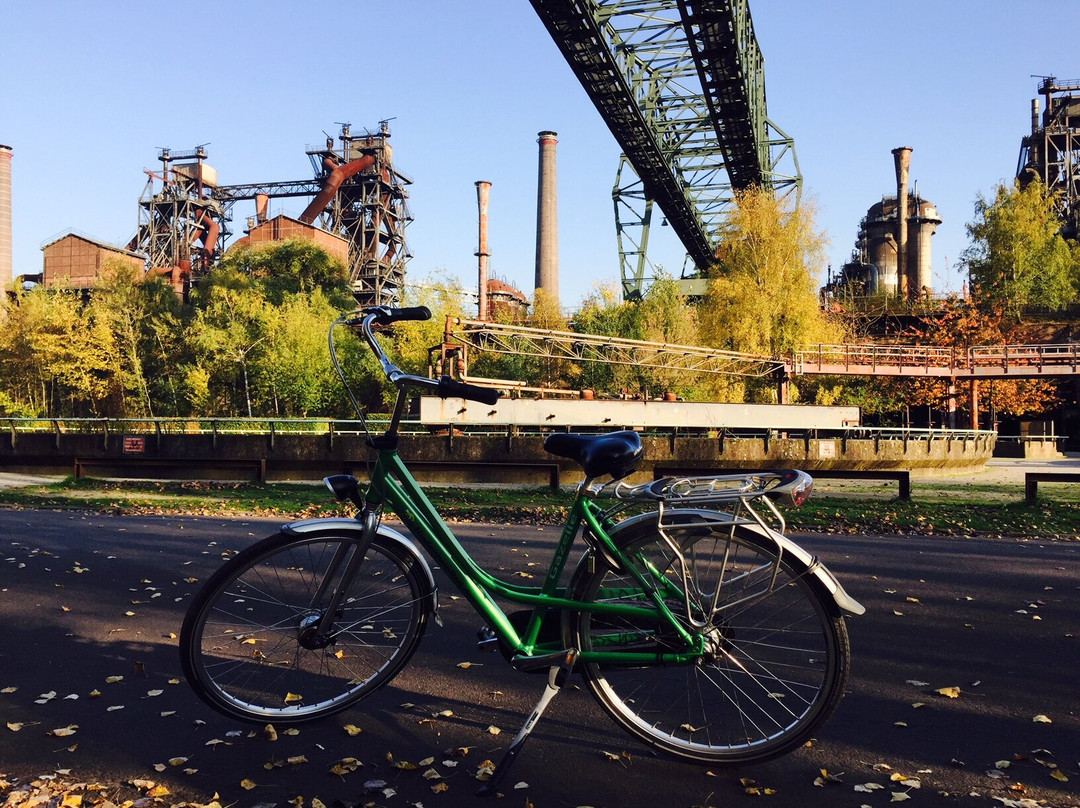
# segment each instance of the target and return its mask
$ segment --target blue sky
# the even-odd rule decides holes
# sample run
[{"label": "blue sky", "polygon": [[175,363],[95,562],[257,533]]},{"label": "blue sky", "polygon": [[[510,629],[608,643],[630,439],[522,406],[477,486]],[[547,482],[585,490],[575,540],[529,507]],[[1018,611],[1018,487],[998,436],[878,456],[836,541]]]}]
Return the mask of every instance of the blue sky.
[{"label": "blue sky", "polygon": [[[538,131],[551,129],[559,134],[558,158],[561,303],[574,308],[595,283],[616,283],[619,277],[611,193],[620,150],[526,0],[396,0],[392,2],[226,2],[187,7],[157,2],[6,0],[2,10],[0,142],[13,147],[13,248],[16,273],[41,271],[41,245],[72,229],[111,243],[126,243],[135,231],[145,169],[158,168],[158,147],[186,150],[204,143],[222,184],[309,178],[312,170],[304,151],[347,120],[355,133],[390,118],[396,167],[412,179],[409,279],[444,272],[476,285],[476,179],[492,181],[489,243],[492,273],[531,294],[534,268]],[[848,0],[750,0],[765,63],[769,116],[794,139],[807,194],[817,202],[819,226],[832,240],[827,259],[837,268],[850,254],[860,219],[872,203],[895,191],[891,148],[913,147],[911,177],[944,220],[934,240],[934,289],[960,289],[958,266],[976,196],[1012,178],[1038,81],[1032,74],[1080,79],[1074,40],[1075,0],[908,0],[901,4]],[[656,240],[649,258],[678,273],[683,253],[677,242]],[[271,210],[297,215],[305,203],[281,199]],[[232,228],[238,235],[250,210],[238,203]]]}]

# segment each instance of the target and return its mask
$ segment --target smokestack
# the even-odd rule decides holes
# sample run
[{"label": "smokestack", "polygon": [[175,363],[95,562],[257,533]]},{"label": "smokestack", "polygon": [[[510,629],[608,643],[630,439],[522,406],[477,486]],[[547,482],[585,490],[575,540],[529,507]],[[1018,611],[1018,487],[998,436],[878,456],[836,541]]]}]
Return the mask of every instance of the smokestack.
[{"label": "smokestack", "polygon": [[538,133],[539,153],[536,262],[535,271],[535,289],[541,289],[557,303],[559,299],[558,280],[558,243],[556,173],[556,157],[557,133],[552,131],[542,131]]},{"label": "smokestack", "polygon": [[1031,101],[1031,134],[1036,135],[1039,130],[1039,115],[1040,109],[1039,100],[1036,98]]},{"label": "smokestack", "polygon": [[488,320],[488,288],[489,272],[488,261],[490,254],[488,250],[488,213],[491,182],[487,181],[476,181],[477,198],[479,218],[478,227],[478,267],[479,312],[478,319],[482,321]]},{"label": "smokestack", "polygon": [[12,176],[11,172],[12,150],[9,146],[0,144],[0,286],[5,287],[13,277],[12,218]]},{"label": "smokestack", "polygon": [[901,297],[906,298],[915,294],[918,290],[913,290],[909,281],[907,263],[908,221],[908,179],[910,163],[911,147],[898,147],[892,151],[895,163],[897,186],[897,270],[899,293]]}]

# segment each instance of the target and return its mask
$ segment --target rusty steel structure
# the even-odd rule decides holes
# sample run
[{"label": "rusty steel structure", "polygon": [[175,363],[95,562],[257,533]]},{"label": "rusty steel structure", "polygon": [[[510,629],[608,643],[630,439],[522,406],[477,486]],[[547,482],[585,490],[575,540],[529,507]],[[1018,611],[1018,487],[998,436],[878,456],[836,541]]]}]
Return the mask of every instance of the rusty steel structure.
[{"label": "rusty steel structure", "polygon": [[186,152],[174,152],[167,148],[160,148],[158,158],[162,166],[160,172],[146,171],[147,181],[139,201],[139,214],[136,235],[127,246],[128,250],[146,255],[149,273],[166,276],[178,291],[187,294],[192,277],[208,270],[217,257],[229,232],[224,205],[211,194],[217,184],[215,170],[206,163],[207,153],[203,145]]},{"label": "rusty steel structure", "polygon": [[350,124],[342,124],[338,140],[328,136],[324,146],[306,150],[315,176],[303,180],[226,185],[217,184],[217,172],[206,163],[207,153],[203,146],[181,153],[160,149],[161,171],[147,171],[148,180],[140,200],[138,231],[127,248],[147,255],[149,272],[167,276],[177,290],[185,295],[192,284],[219,259],[229,237],[234,203],[243,200],[256,201],[255,223],[263,223],[271,199],[310,197],[310,201],[299,217],[299,223],[316,226],[348,242],[347,266],[354,296],[360,305],[398,305],[409,253],[405,241],[405,227],[410,218],[406,202],[411,181],[394,168],[389,127],[384,120],[376,133],[352,134]]},{"label": "rusty steel structure", "polygon": [[1032,100],[1031,133],[1022,139],[1017,169],[1017,178],[1023,186],[1037,179],[1056,195],[1063,236],[1072,239],[1080,237],[1080,80],[1060,80],[1055,77],[1044,77],[1037,92],[1043,97],[1041,119],[1038,99]]}]

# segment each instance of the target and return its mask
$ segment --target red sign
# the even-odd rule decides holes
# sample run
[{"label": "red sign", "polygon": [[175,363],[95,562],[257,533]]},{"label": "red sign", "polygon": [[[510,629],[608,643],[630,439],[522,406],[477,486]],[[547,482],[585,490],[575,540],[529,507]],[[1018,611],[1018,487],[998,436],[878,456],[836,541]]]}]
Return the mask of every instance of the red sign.
[{"label": "red sign", "polygon": [[145,449],[145,439],[142,437],[124,437],[123,442],[123,451],[125,454],[132,453],[144,453]]}]

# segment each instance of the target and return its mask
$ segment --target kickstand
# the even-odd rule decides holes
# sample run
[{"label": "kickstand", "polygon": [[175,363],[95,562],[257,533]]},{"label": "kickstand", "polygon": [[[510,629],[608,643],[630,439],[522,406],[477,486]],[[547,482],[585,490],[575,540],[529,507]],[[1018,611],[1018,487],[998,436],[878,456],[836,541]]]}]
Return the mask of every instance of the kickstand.
[{"label": "kickstand", "polygon": [[526,720],[499,762],[490,778],[477,792],[477,796],[485,797],[496,793],[497,787],[509,769],[549,704],[567,680],[578,657],[578,649],[570,649],[561,653],[561,659],[549,668],[548,680],[544,691],[529,717]]}]

